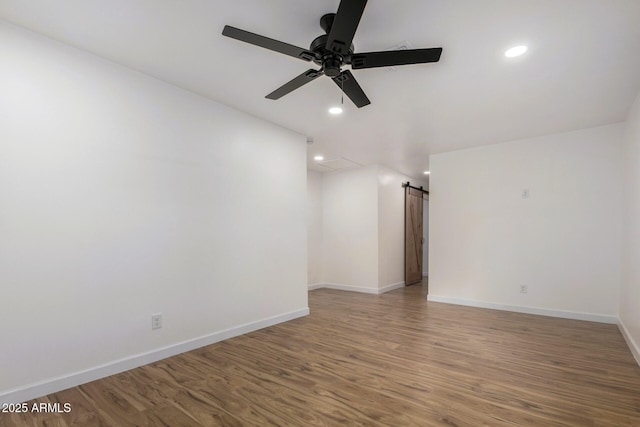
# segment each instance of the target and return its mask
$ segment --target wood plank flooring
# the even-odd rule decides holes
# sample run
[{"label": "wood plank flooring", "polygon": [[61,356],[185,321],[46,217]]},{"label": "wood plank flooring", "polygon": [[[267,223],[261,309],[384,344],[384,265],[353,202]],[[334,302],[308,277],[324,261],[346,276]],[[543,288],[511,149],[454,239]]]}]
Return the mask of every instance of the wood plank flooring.
[{"label": "wood plank flooring", "polygon": [[29,402],[71,404],[73,410],[67,414],[0,414],[0,426],[275,426],[345,425],[388,426],[640,426],[640,371],[616,326],[427,302],[421,286],[412,286],[379,296],[321,289],[309,293],[311,315],[229,340]]}]

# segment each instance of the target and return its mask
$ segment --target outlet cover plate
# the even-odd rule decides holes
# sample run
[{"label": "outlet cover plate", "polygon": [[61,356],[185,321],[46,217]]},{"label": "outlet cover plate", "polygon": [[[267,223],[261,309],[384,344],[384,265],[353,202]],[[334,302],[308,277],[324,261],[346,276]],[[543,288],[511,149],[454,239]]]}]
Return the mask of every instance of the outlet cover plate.
[{"label": "outlet cover plate", "polygon": [[152,330],[158,329],[162,328],[162,314],[160,313],[156,314],[153,314],[151,318],[152,324]]}]

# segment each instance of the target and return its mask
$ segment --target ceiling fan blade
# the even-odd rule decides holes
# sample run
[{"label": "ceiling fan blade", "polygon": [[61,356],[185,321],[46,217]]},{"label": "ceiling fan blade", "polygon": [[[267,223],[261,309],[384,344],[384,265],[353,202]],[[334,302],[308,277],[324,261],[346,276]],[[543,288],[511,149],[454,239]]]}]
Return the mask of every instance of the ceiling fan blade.
[{"label": "ceiling fan blade", "polygon": [[351,46],[352,41],[365,8],[367,0],[342,0],[340,4],[327,39],[326,48],[333,52],[342,55],[347,55]]},{"label": "ceiling fan blade", "polygon": [[344,92],[359,109],[371,103],[351,72],[349,70],[345,70],[338,76],[333,78],[333,80]]},{"label": "ceiling fan blade", "polygon": [[427,49],[417,49],[361,53],[352,55],[351,60],[352,69],[361,69],[379,67],[385,67],[401,65],[438,62],[442,52],[442,48],[429,48]]},{"label": "ceiling fan blade", "polygon": [[276,100],[308,83],[312,81],[323,74],[322,70],[310,69],[286,83],[282,86],[266,96],[269,99]]},{"label": "ceiling fan blade", "polygon": [[290,56],[301,59],[306,61],[310,61],[316,58],[316,54],[308,50],[286,43],[253,33],[233,27],[225,25],[222,35],[241,41]]}]

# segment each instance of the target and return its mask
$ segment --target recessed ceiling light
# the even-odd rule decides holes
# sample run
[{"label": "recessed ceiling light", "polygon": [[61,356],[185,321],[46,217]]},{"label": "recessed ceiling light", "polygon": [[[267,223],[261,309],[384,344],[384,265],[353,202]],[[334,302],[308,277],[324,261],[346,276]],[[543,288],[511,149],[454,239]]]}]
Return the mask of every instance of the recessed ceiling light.
[{"label": "recessed ceiling light", "polygon": [[429,175],[430,173],[430,171],[424,171],[425,176],[426,175]]},{"label": "recessed ceiling light", "polygon": [[509,58],[511,58],[519,56],[523,54],[527,51],[527,46],[523,45],[519,45],[511,48],[506,51],[504,55]]},{"label": "recessed ceiling light", "polygon": [[315,161],[320,161],[324,160],[324,157],[321,155],[316,155],[314,158]]},{"label": "recessed ceiling light", "polygon": [[329,113],[333,115],[338,115],[342,113],[343,111],[344,110],[340,107],[332,107],[330,108],[329,109]]}]

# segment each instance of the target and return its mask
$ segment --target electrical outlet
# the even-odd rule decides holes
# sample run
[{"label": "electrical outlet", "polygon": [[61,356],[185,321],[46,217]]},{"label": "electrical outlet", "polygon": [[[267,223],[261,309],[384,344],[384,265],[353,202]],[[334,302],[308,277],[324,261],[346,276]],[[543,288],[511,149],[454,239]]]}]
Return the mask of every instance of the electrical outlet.
[{"label": "electrical outlet", "polygon": [[156,314],[151,315],[152,330],[158,329],[162,328],[162,314],[160,313]]},{"label": "electrical outlet", "polygon": [[527,285],[521,285],[520,288],[520,292],[523,293],[527,293],[528,291]]},{"label": "electrical outlet", "polygon": [[523,189],[522,192],[522,198],[524,199],[528,199],[529,197],[529,189]]}]

